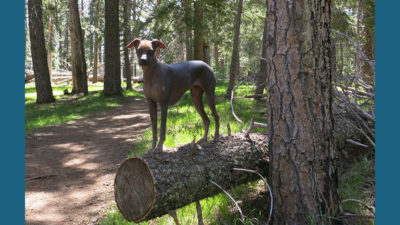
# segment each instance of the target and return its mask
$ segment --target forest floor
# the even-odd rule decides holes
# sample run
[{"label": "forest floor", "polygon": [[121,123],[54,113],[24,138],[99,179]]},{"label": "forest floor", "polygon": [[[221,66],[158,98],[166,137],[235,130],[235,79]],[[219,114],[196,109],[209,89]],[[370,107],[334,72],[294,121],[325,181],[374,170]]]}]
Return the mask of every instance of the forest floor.
[{"label": "forest floor", "polygon": [[140,136],[149,126],[149,116],[144,98],[136,98],[130,97],[129,101],[121,106],[105,110],[75,121],[53,126],[37,128],[27,135],[25,145],[25,220],[26,224],[96,224],[101,216],[111,208],[111,203],[114,198],[113,187],[115,174],[119,165],[133,149]]}]

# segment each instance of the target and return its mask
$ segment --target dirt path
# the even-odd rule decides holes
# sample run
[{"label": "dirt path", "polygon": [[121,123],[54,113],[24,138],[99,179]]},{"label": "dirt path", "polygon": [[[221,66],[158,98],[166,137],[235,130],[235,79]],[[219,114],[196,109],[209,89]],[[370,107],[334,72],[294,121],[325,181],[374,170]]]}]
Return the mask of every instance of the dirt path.
[{"label": "dirt path", "polygon": [[134,147],[137,139],[149,125],[149,118],[146,104],[144,99],[136,98],[131,98],[128,103],[123,106],[106,110],[76,121],[54,126],[36,129],[32,134],[26,137],[25,167],[26,181],[25,200],[25,220],[27,224],[95,224],[99,218],[109,209],[114,198],[113,187],[113,181],[118,165]]}]

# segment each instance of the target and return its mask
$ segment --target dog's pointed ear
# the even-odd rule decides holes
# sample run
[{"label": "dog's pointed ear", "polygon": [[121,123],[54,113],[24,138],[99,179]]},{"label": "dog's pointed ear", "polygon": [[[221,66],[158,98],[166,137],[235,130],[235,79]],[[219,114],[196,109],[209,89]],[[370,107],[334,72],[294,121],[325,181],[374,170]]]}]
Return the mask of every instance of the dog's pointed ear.
[{"label": "dog's pointed ear", "polygon": [[151,43],[152,43],[153,47],[154,48],[158,48],[156,47],[163,48],[163,49],[167,47],[160,41],[156,39],[153,39]]},{"label": "dog's pointed ear", "polygon": [[141,41],[140,39],[135,39],[127,45],[126,48],[132,48],[134,46],[136,49],[138,47]]}]

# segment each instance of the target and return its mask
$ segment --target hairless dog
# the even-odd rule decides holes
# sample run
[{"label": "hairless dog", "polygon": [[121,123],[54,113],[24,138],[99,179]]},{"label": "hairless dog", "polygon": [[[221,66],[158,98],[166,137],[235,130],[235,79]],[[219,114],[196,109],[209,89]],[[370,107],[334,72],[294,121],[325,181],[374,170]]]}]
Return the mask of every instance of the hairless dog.
[{"label": "hairless dog", "polygon": [[[163,152],[163,142],[165,141],[166,125],[168,106],[176,104],[179,101],[186,91],[190,89],[190,95],[194,106],[204,122],[205,132],[202,140],[207,141],[207,138],[210,120],[204,110],[204,106],[202,100],[203,92],[205,93],[206,99],[214,117],[215,121],[215,139],[219,139],[219,117],[216,110],[215,103],[215,90],[216,82],[214,73],[211,67],[204,62],[196,60],[192,61],[187,61],[175,64],[166,64],[159,61],[156,57],[155,52],[157,48],[166,48],[162,42],[154,39],[152,41],[136,39],[126,46],[128,48],[135,47],[139,63],[143,71],[143,90],[147,100],[151,119],[152,132],[153,136],[152,151],[159,152]],[[157,102],[161,108],[161,116],[160,139],[156,149],[157,139]]]}]

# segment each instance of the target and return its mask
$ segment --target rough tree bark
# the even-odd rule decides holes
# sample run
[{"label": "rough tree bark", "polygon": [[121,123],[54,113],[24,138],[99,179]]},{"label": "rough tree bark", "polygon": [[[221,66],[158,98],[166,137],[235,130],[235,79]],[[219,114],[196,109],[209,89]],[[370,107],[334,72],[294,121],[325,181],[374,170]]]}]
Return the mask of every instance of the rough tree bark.
[{"label": "rough tree bark", "polygon": [[192,16],[193,12],[192,5],[192,1],[188,0],[182,0],[182,4],[184,16],[185,32],[185,38],[186,56],[186,60],[192,60],[193,58],[193,41],[192,32],[193,18]]},{"label": "rough tree bark", "polygon": [[67,66],[70,61],[69,58],[69,18],[68,16],[65,28],[64,39],[64,47],[62,56],[64,63],[65,68],[68,69],[70,68]]},{"label": "rough tree bark", "polygon": [[234,86],[235,80],[239,75],[239,71],[240,63],[239,58],[239,54],[240,36],[239,38],[240,33],[241,17],[243,5],[243,0],[239,0],[238,6],[235,23],[235,27],[234,38],[232,55],[230,69],[229,80],[229,84],[225,97],[229,99],[231,95],[232,90]]},{"label": "rough tree bark", "polygon": [[130,20],[131,4],[129,0],[124,0],[124,7],[123,11],[124,19],[124,26],[123,24],[124,34],[123,39],[124,45],[123,49],[124,59],[124,76],[126,79],[126,85],[127,83],[126,89],[128,90],[132,90],[131,69],[131,61],[129,55],[129,49],[124,46],[127,46],[130,42],[131,35],[130,30],[130,26],[129,24]]},{"label": "rough tree bark", "polygon": [[118,12],[119,0],[105,0],[105,64],[104,87],[104,96],[121,96],[122,94],[121,84],[120,67],[120,56],[119,33],[119,16]]},{"label": "rough tree bark", "polygon": [[213,52],[214,58],[213,56],[214,60],[215,64],[214,63],[215,68],[216,69],[214,70],[219,72],[219,51],[218,44],[216,43],[214,43]]},{"label": "rough tree bark", "polygon": [[84,44],[83,35],[81,27],[79,12],[77,0],[70,0],[69,2],[70,18],[69,16],[70,28],[71,50],[72,76],[73,80],[72,94],[77,94],[79,93],[88,94],[88,82],[86,70],[87,70],[86,66]]},{"label": "rough tree bark", "polygon": [[[266,63],[267,63],[265,59],[266,59],[267,51],[267,40],[268,42],[267,35],[267,15],[268,11],[266,11],[266,15],[264,23],[264,29],[262,43],[262,49],[260,63],[260,70],[257,75],[256,78],[256,88],[255,93],[256,95],[263,94],[263,92],[266,86],[266,79],[267,73],[266,69],[267,67]],[[258,97],[254,98],[257,99],[261,99]]]},{"label": "rough tree bark", "polygon": [[330,0],[287,1],[283,0],[268,0],[268,6],[267,33],[268,37],[267,56],[267,76],[268,98],[267,104],[269,123],[270,172],[274,197],[274,213],[273,224],[282,225],[307,224],[307,219],[313,218],[316,224],[320,224],[324,214],[329,218],[334,214],[339,202],[337,190],[338,181],[337,172],[334,160],[336,155],[333,140],[333,127],[331,82],[333,72],[332,61],[333,53],[331,49],[330,30]]},{"label": "rough tree bark", "polygon": [[52,81],[52,58],[53,44],[54,20],[54,16],[55,6],[54,4],[50,2],[48,7],[49,14],[49,18],[48,41],[47,60],[49,69],[50,81],[51,83]]},{"label": "rough tree bark", "polygon": [[194,144],[183,146],[173,152],[165,152],[161,154],[146,154],[141,157],[129,158],[122,163],[116,175],[114,184],[115,198],[118,207],[122,214],[127,220],[136,222],[151,219],[165,214],[172,210],[180,208],[190,203],[216,194],[221,191],[208,180],[212,180],[224,188],[232,187],[260,178],[248,173],[241,173],[233,171],[234,167],[253,169],[259,169],[263,171],[268,171],[267,143],[265,134],[250,134],[251,141],[238,134],[229,137],[221,137],[218,142],[204,142],[200,144],[201,149],[195,148]]},{"label": "rough tree bark", "polygon": [[45,45],[43,25],[42,16],[42,0],[29,0],[28,3],[29,25],[29,31],[31,47],[31,51],[34,74],[35,74],[35,85],[37,96],[36,103],[40,104],[54,102],[55,100],[52,91],[49,72],[48,68],[46,50]]},{"label": "rough tree bark", "polygon": [[100,11],[100,0],[96,0],[96,6],[95,25],[95,33],[94,50],[93,69],[93,76],[92,83],[96,83],[97,82],[98,72],[98,58],[99,42],[99,38],[98,31],[99,27]]},{"label": "rough tree bark", "polygon": [[192,11],[192,2],[189,0],[182,0],[182,5],[184,9],[184,15],[185,31],[186,41],[185,39],[186,53],[186,60],[192,60],[193,58],[193,48],[192,26],[193,22]]},{"label": "rough tree bark", "polygon": [[193,59],[198,60],[203,60],[203,32],[203,26],[204,20],[203,15],[204,1],[202,0],[196,0],[194,3],[194,11],[193,15],[194,27],[194,44],[193,42],[194,48],[194,52]]}]

